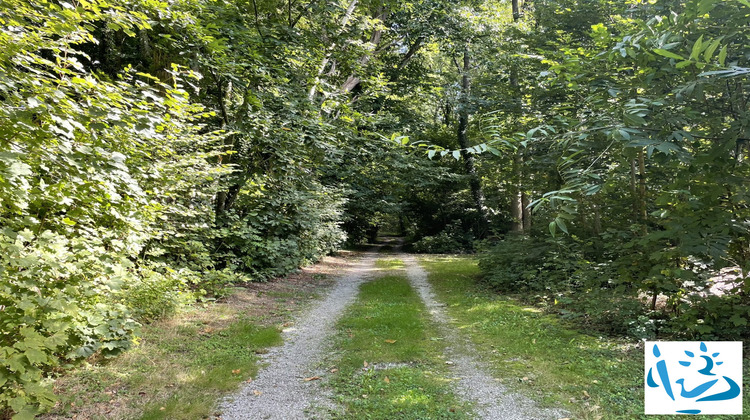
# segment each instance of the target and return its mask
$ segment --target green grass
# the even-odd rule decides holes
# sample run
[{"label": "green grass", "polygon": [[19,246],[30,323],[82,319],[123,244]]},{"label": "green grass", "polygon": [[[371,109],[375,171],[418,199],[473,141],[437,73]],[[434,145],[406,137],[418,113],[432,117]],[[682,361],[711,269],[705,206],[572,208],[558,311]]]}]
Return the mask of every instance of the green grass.
[{"label": "green grass", "polygon": [[[542,313],[539,309],[525,305],[512,298],[495,294],[477,282],[479,271],[476,260],[469,257],[429,257],[422,260],[438,298],[446,304],[450,315],[459,321],[464,332],[470,335],[479,353],[484,355],[497,377],[504,378],[504,383],[524,393],[541,397],[544,403],[569,409],[574,419],[674,419],[688,416],[643,416],[643,348],[632,342],[589,335],[555,316]],[[735,418],[739,416],[704,416],[703,418]],[[748,392],[745,392],[744,407],[748,407]]]},{"label": "green grass", "polygon": [[[84,408],[83,416],[92,419],[194,419],[207,418],[214,414],[217,399],[257,373],[259,355],[268,347],[280,344],[283,340],[277,327],[260,327],[241,315],[216,313],[217,306],[200,316],[177,317],[144,327],[142,344],[108,363],[85,366],[71,373],[63,382],[59,404],[49,416],[53,418],[71,418]],[[226,321],[220,329],[211,328],[206,317],[220,317],[225,315],[234,318]]]},{"label": "green grass", "polygon": [[166,353],[186,355],[185,372],[189,379],[183,383],[181,392],[173,394],[166,400],[154,402],[146,406],[142,419],[195,419],[209,416],[212,412],[218,395],[236,389],[239,382],[246,378],[255,376],[258,369],[256,362],[258,358],[256,352],[271,346],[281,344],[282,340],[278,329],[271,327],[261,328],[246,320],[240,320],[227,328],[203,340],[187,339],[196,335],[187,334],[183,337],[177,336],[172,340],[163,343],[162,348]]},{"label": "green grass", "polygon": [[401,269],[405,267],[403,261],[399,259],[389,259],[381,258],[376,261],[376,267],[380,269],[387,270],[392,270]]},{"label": "green grass", "polygon": [[[388,275],[363,285],[357,300],[338,323],[337,345],[339,360],[335,363],[338,370],[331,381],[336,396],[347,411],[340,417],[354,419],[434,419],[447,418],[454,419],[471,418],[467,413],[468,408],[451,394],[439,343],[435,339],[437,334],[428,320],[423,304],[404,276]],[[397,264],[388,262],[388,266]]]}]

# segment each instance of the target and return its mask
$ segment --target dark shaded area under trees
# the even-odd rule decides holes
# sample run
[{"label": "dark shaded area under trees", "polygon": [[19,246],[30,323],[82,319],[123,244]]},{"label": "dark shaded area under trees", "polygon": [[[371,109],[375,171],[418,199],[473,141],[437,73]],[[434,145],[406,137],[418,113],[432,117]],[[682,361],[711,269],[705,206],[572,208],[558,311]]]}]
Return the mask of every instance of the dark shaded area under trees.
[{"label": "dark shaded area under trees", "polygon": [[[516,293],[611,333],[638,337],[747,338],[750,313],[748,219],[750,120],[748,101],[750,3],[744,0],[651,0],[422,1],[182,0],[166,3],[138,0],[116,2],[4,0],[0,9],[0,401],[0,412],[26,419],[55,402],[43,379],[92,355],[113,356],[130,346],[140,323],[167,314],[183,302],[222,296],[228,285],[280,276],[343,246],[371,239],[384,230],[399,231],[417,252],[480,252],[486,281],[500,291]],[[725,282],[720,290],[711,278],[723,270]]]}]

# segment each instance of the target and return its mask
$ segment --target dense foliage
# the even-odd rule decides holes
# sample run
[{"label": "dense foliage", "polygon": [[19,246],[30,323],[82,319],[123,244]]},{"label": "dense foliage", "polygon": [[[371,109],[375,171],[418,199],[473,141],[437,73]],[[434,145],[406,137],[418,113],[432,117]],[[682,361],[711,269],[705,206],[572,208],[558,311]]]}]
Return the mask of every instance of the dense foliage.
[{"label": "dense foliage", "polygon": [[[112,357],[135,341],[138,326],[198,297],[221,298],[227,284],[263,280],[287,273],[343,245],[372,239],[383,229],[400,231],[417,252],[471,252],[482,246],[485,280],[501,291],[519,292],[569,316],[596,322],[611,332],[647,337],[665,334],[706,338],[746,338],[750,304],[745,278],[750,254],[748,235],[749,118],[747,108],[750,4],[745,0],[600,0],[472,1],[242,1],[177,0],[75,1],[1,0],[0,23],[0,413],[28,419],[53,403],[48,378],[87,357]],[[722,270],[736,274],[718,294],[712,277]]]}]

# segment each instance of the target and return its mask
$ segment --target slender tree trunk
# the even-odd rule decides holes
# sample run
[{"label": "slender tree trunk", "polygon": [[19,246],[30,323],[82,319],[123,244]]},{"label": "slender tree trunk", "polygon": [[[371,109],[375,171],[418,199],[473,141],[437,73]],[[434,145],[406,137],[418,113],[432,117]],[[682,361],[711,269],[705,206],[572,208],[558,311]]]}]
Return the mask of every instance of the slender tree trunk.
[{"label": "slender tree trunk", "polygon": [[465,150],[469,147],[468,136],[469,114],[469,104],[470,86],[471,82],[469,73],[470,67],[470,61],[469,50],[468,45],[464,48],[460,105],[458,115],[458,124],[457,137],[464,163],[466,172],[469,177],[470,188],[478,215],[480,225],[475,233],[477,237],[483,237],[486,233],[487,228],[489,224],[488,220],[484,193],[482,189],[480,180],[476,172],[474,156]]},{"label": "slender tree trunk", "polygon": [[[317,73],[312,85],[308,94],[308,100],[312,102],[315,100],[318,85],[322,82],[322,77],[331,59],[333,52],[336,47],[336,43],[334,41],[328,48],[326,54],[317,70]],[[340,22],[340,32],[343,32],[353,13],[359,0],[352,0],[346,10],[345,13]]]},{"label": "slender tree trunk", "polygon": [[[528,233],[531,226],[531,212],[526,208],[529,200],[524,191],[523,182],[523,157],[522,153],[519,149],[514,157],[513,170],[513,184],[511,200],[511,212],[512,222],[511,231],[517,233]],[[510,70],[510,84],[515,96],[513,99],[514,104],[514,108],[513,112],[517,115],[522,114],[522,104],[521,91],[518,79],[518,70],[515,64],[512,64]],[[519,0],[511,0],[513,21],[518,22],[520,15]]]},{"label": "slender tree trunk", "polygon": [[529,198],[525,192],[522,192],[522,200],[521,198],[522,205],[523,231],[528,234],[531,230],[531,225],[532,221],[531,214],[531,209],[527,207],[530,203]]},{"label": "slender tree trunk", "polygon": [[521,185],[521,169],[523,162],[521,154],[517,151],[513,161],[513,169],[514,179],[512,180],[513,186],[511,193],[511,220],[512,218],[511,232],[518,233],[524,233],[524,209],[523,200],[524,196]]},{"label": "slender tree trunk", "polygon": [[641,221],[645,224],[647,220],[646,190],[645,158],[645,154],[642,148],[638,154],[639,176],[639,199],[640,213]]},{"label": "slender tree trunk", "polygon": [[[355,74],[351,74],[340,88],[341,93],[346,94],[350,93],[361,81],[361,78]],[[381,40],[382,36],[382,30],[376,29],[371,35],[369,43],[373,46],[373,50],[377,47]],[[372,57],[373,52],[368,52],[358,60],[359,67],[363,67],[368,64]],[[381,7],[376,17],[383,20],[387,14]]]},{"label": "slender tree trunk", "polygon": [[640,216],[639,209],[640,203],[640,199],[638,195],[637,182],[637,171],[636,166],[637,164],[635,159],[630,159],[630,183],[632,200],[633,212],[633,221],[636,222],[638,221]]},{"label": "slender tree trunk", "polygon": [[593,215],[594,219],[592,229],[593,227],[593,234],[596,236],[600,236],[602,228],[601,225],[601,217],[599,205],[597,196],[593,196],[592,205]]}]

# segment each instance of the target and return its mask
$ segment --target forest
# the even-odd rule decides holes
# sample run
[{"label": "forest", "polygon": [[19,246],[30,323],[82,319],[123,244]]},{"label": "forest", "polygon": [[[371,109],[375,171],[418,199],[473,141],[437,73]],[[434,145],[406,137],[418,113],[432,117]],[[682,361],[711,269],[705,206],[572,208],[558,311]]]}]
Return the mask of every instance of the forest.
[{"label": "forest", "polygon": [[49,379],[91,357],[112,358],[134,345],[142,325],[171,314],[183,304],[221,300],[231,285],[260,282],[289,273],[340,248],[372,241],[384,232],[404,236],[412,253],[477,254],[484,282],[499,293],[520,293],[530,302],[611,336],[739,341],[749,337],[750,286],[744,281],[750,268],[750,1],[746,0],[232,0],[0,0],[0,412],[17,419],[32,418],[55,403]]}]

